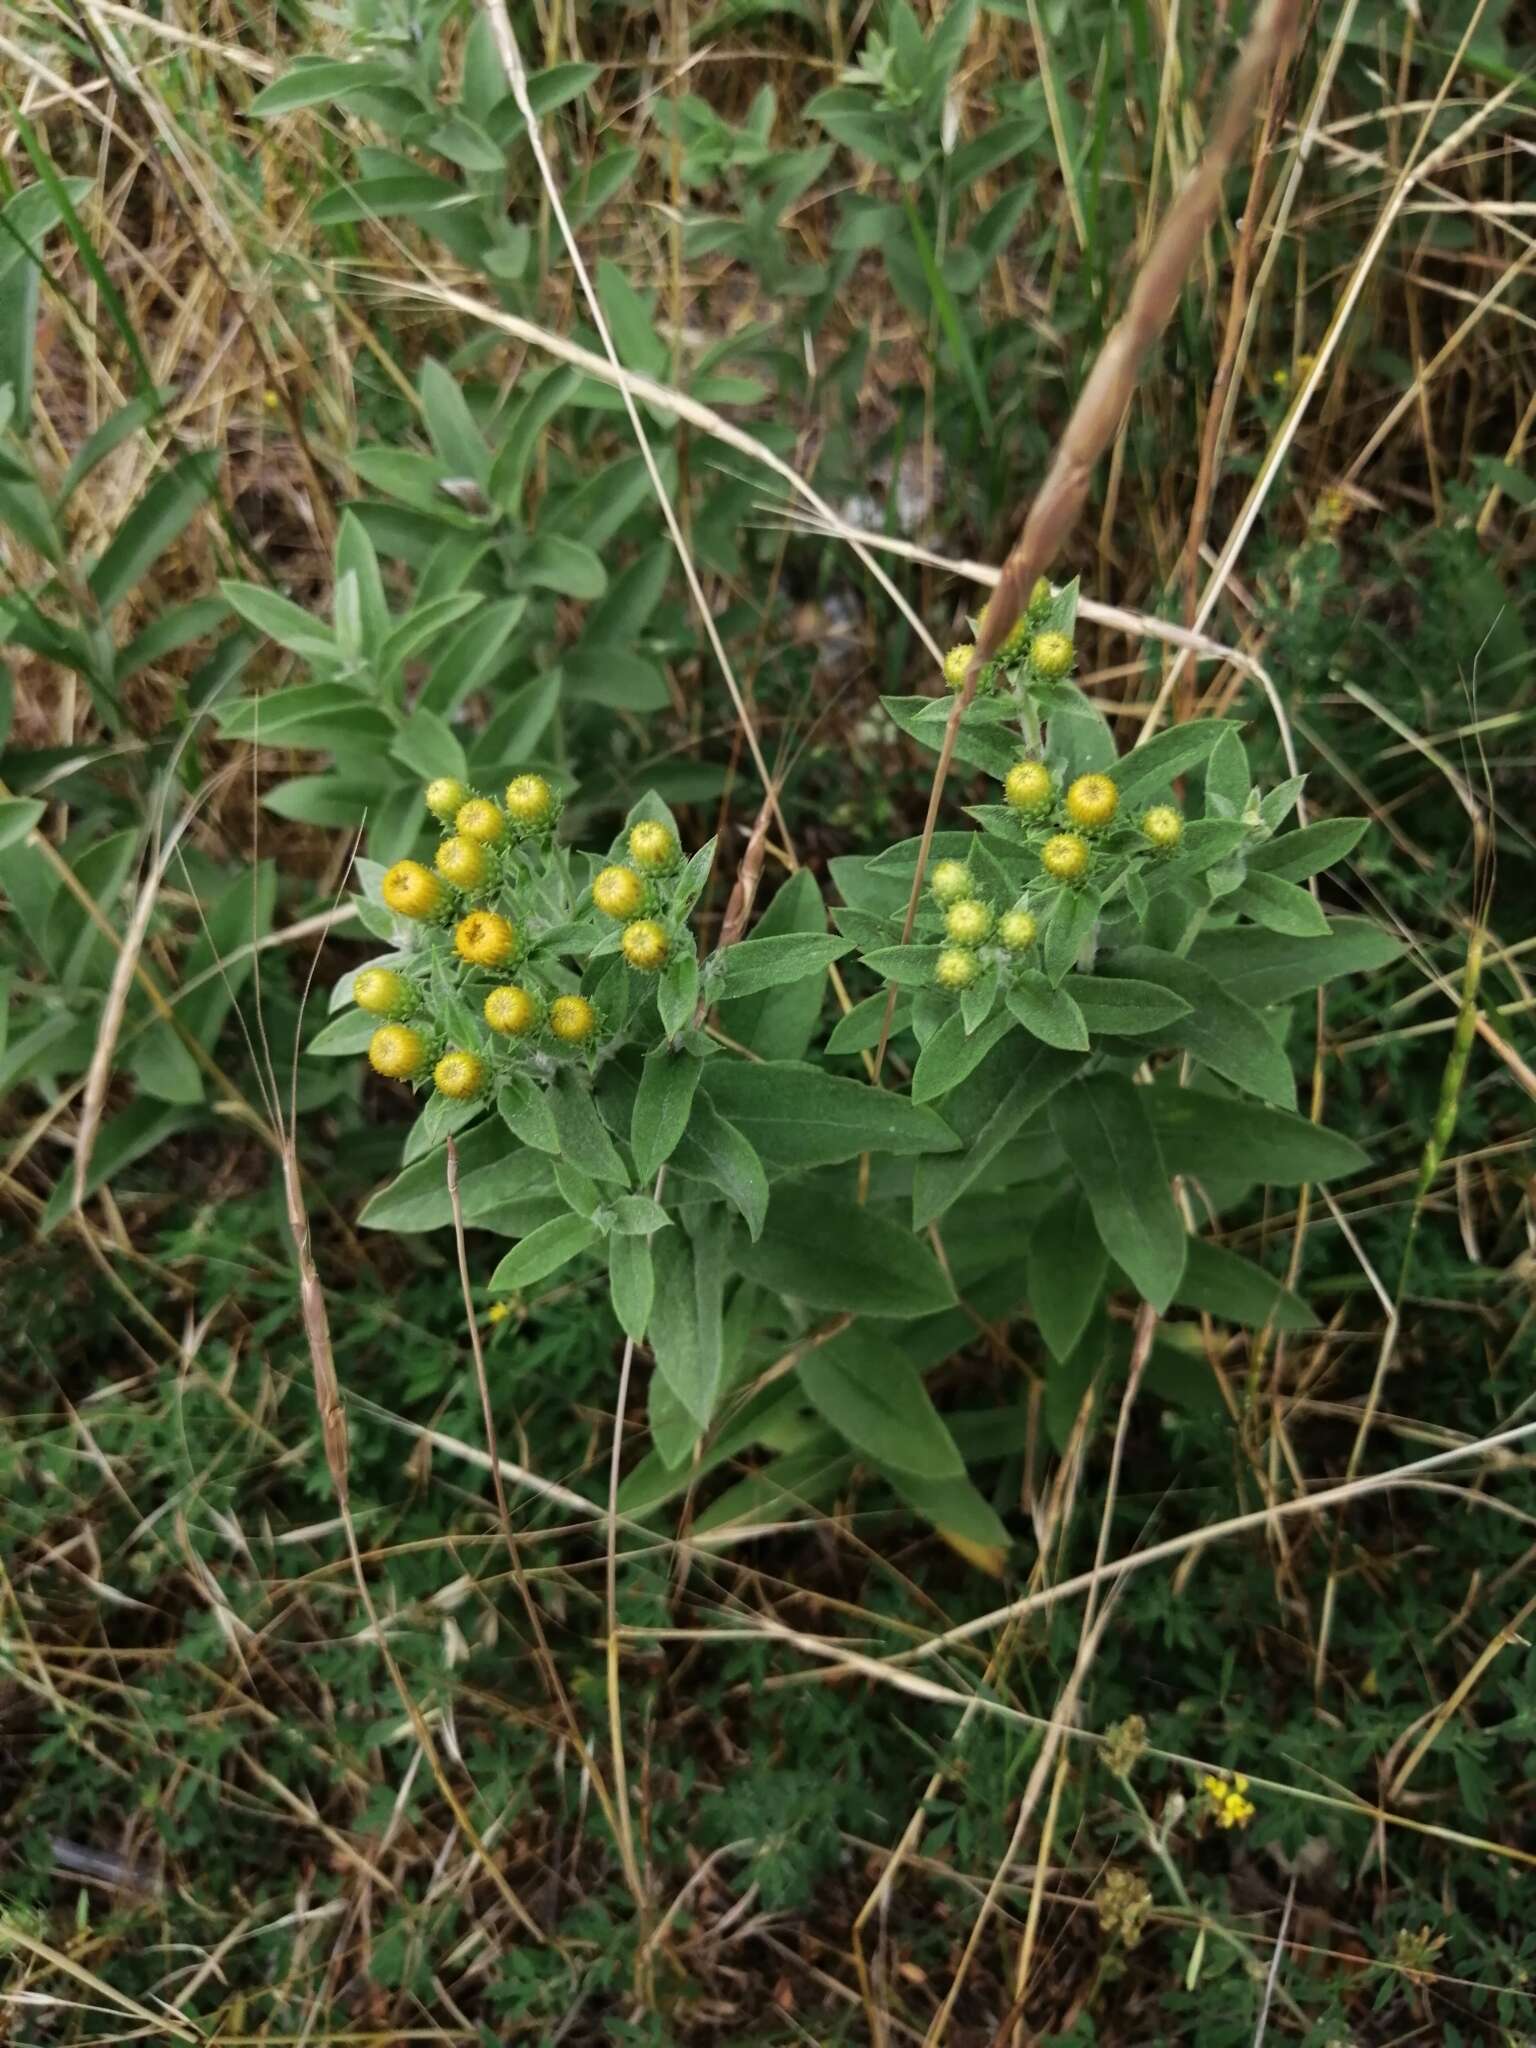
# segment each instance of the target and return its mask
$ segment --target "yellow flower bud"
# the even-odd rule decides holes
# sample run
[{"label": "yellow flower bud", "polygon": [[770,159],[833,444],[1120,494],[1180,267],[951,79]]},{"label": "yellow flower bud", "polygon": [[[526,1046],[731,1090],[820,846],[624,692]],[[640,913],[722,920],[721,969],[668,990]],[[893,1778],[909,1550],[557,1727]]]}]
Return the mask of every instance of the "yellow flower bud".
[{"label": "yellow flower bud", "polygon": [[481,1092],[487,1076],[486,1064],[477,1054],[462,1050],[451,1050],[438,1061],[434,1070],[434,1082],[439,1093],[458,1101],[470,1100]]},{"label": "yellow flower bud", "polygon": [[426,786],[424,797],[426,808],[443,824],[450,823],[464,804],[470,800],[471,793],[461,780],[453,777],[441,777],[433,780]]},{"label": "yellow flower bud", "polygon": [[515,826],[523,830],[534,830],[551,822],[557,811],[555,792],[543,775],[524,773],[510,779],[505,791],[506,813]]},{"label": "yellow flower bud", "polygon": [[459,809],[454,820],[456,833],[483,846],[496,844],[503,837],[506,827],[505,817],[497,805],[489,799],[473,798]]},{"label": "yellow flower bud", "polygon": [[943,671],[946,686],[953,691],[959,691],[966,678],[975,649],[971,643],[951,647],[944,656]]},{"label": "yellow flower bud", "polygon": [[484,967],[497,967],[514,956],[518,946],[517,929],[508,919],[495,912],[477,910],[468,914],[455,928],[455,947],[460,956],[469,963]]},{"label": "yellow flower bud", "polygon": [[528,1036],[538,1029],[542,1016],[542,1006],[526,988],[511,983],[492,990],[485,998],[483,1012],[486,1023],[494,1032],[513,1037]]},{"label": "yellow flower bud", "polygon": [[579,1045],[588,1042],[596,1033],[598,1021],[594,1008],[586,998],[579,995],[566,995],[557,998],[550,1007],[548,1021],[551,1034],[566,1044]]},{"label": "yellow flower bud", "polygon": [[384,1077],[394,1079],[411,1079],[421,1071],[427,1056],[426,1042],[419,1032],[400,1024],[388,1024],[376,1031],[370,1040],[368,1058],[373,1069]]},{"label": "yellow flower bud", "polygon": [[941,905],[951,905],[967,894],[971,886],[970,871],[965,863],[955,859],[942,859],[931,870],[929,884],[932,894]]},{"label": "yellow flower bud", "polygon": [[1092,773],[1075,778],[1067,793],[1065,807],[1071,821],[1084,830],[1102,829],[1112,822],[1118,808],[1119,797],[1117,787],[1107,775]]},{"label": "yellow flower bud", "polygon": [[631,829],[627,841],[630,858],[638,869],[648,874],[664,874],[676,864],[680,851],[676,837],[666,825],[657,820],[640,820]]},{"label": "yellow flower bud", "polygon": [[1042,574],[1036,580],[1032,588],[1029,600],[1028,609],[1031,614],[1040,614],[1050,603],[1054,594],[1049,579]]},{"label": "yellow flower bud", "polygon": [[593,902],[599,911],[615,920],[626,921],[637,916],[644,907],[647,893],[644,882],[639,874],[629,867],[613,864],[600,871],[593,883]]},{"label": "yellow flower bud", "polygon": [[1052,836],[1041,849],[1041,860],[1046,872],[1055,880],[1071,883],[1079,880],[1085,874],[1090,863],[1091,851],[1086,841],[1077,833],[1066,833]]},{"label": "yellow flower bud", "polygon": [[983,943],[991,934],[994,923],[994,914],[989,906],[976,898],[965,898],[950,906],[945,918],[945,929],[950,939],[960,946],[972,947]]},{"label": "yellow flower bud", "polygon": [[460,891],[469,892],[482,886],[488,873],[488,861],[484,846],[471,838],[455,835],[441,842],[435,857],[435,868],[443,878]]},{"label": "yellow flower bud", "polygon": [[1170,851],[1177,847],[1182,837],[1184,822],[1178,810],[1172,804],[1161,804],[1149,808],[1140,821],[1141,833],[1158,852]]},{"label": "yellow flower bud", "polygon": [[670,949],[667,935],[662,925],[654,919],[639,919],[626,925],[621,936],[621,950],[630,967],[643,972],[658,972],[666,965]]},{"label": "yellow flower bud", "polygon": [[972,985],[978,978],[980,971],[980,961],[974,952],[964,947],[954,946],[942,950],[935,965],[935,980],[940,987],[958,992]]},{"label": "yellow flower bud", "polygon": [[381,891],[384,903],[393,911],[408,918],[419,920],[432,916],[442,905],[445,899],[441,881],[421,864],[413,860],[404,860],[394,864],[384,876]]},{"label": "yellow flower bud", "polygon": [[1052,680],[1066,676],[1072,668],[1074,657],[1073,643],[1067,635],[1053,630],[1036,634],[1030,645],[1030,658],[1032,666],[1039,675]]},{"label": "yellow flower bud", "polygon": [[1004,792],[1006,804],[1027,816],[1039,816],[1048,810],[1054,799],[1054,781],[1048,768],[1039,760],[1025,759],[1012,764],[1005,779]]},{"label": "yellow flower bud", "polygon": [[1009,952],[1022,952],[1028,950],[1035,942],[1038,931],[1037,921],[1029,911],[1021,908],[1006,912],[999,923],[998,934],[1001,943]]},{"label": "yellow flower bud", "polygon": [[358,1007],[368,1013],[398,1019],[409,1016],[416,1005],[415,992],[405,977],[391,969],[374,967],[361,970],[354,979],[352,993]]}]

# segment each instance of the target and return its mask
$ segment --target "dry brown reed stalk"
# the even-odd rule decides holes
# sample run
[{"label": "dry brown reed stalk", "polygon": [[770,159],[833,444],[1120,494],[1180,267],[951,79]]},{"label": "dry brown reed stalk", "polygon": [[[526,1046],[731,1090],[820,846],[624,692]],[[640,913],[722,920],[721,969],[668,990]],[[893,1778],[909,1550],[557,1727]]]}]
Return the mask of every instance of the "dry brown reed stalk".
[{"label": "dry brown reed stalk", "polygon": [[[1280,69],[1293,36],[1301,0],[1267,0],[1240,55],[1202,159],[1163,219],[1134,283],[1126,309],[1102,347],[1065,428],[1052,465],[1035,498],[982,617],[969,666],[950,713],[932,782],[903,929],[903,943],[909,942],[920,902],[927,862],[960,727],[984,671],[1027,606],[1035,582],[1060,552],[1085,503],[1093,471],[1131,400],[1140,363],[1172,315],[1186,275],[1217,208],[1224,179],[1266,79]],[[877,1077],[883,1065],[898,992],[890,985],[875,1062]]]}]

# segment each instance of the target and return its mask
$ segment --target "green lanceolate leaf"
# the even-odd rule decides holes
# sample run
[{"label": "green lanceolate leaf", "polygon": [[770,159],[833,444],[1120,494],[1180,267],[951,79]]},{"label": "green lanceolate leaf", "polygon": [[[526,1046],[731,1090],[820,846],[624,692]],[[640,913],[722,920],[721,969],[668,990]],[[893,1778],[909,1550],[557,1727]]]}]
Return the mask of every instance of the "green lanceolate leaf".
[{"label": "green lanceolate leaf", "polygon": [[[978,1030],[968,1033],[963,1016],[954,1010],[925,1042],[912,1075],[911,1099],[919,1104],[940,1098],[967,1078],[1012,1026],[1007,1014],[994,1015]],[[884,1007],[885,997],[875,999]]]},{"label": "green lanceolate leaf", "polygon": [[632,1114],[630,1144],[635,1157],[637,1177],[641,1183],[650,1183],[663,1163],[670,1157],[688,1125],[689,1115],[703,1070],[703,1061],[690,1053],[663,1045],[646,1056]]},{"label": "green lanceolate leaf", "polygon": [[[854,1054],[877,1047],[885,1026],[889,1000],[888,993],[882,992],[856,1005],[836,1025],[827,1040],[826,1050],[829,1054],[842,1055]],[[889,1009],[890,1020],[889,1031],[892,1038],[908,1027],[912,1016],[912,998],[903,992]]]},{"label": "green lanceolate leaf", "polygon": [[1299,1116],[1196,1089],[1159,1085],[1146,1092],[1146,1106],[1157,1131],[1164,1160],[1171,1172],[1264,1184],[1289,1185],[1347,1177],[1369,1163],[1367,1154],[1350,1139]]},{"label": "green lanceolate leaf", "polygon": [[820,1309],[903,1319],[935,1313],[953,1304],[953,1291],[931,1252],[908,1231],[870,1211],[818,1187],[784,1184],[775,1191],[761,1238],[754,1244],[736,1243],[734,1257],[741,1270],[767,1288]]},{"label": "green lanceolate leaf", "polygon": [[1087,1199],[1079,1187],[1071,1185],[1052,1205],[1029,1236],[1028,1287],[1031,1314],[1055,1360],[1065,1361],[1076,1351],[1103,1294],[1109,1259],[1094,1227]]},{"label": "green lanceolate leaf", "polygon": [[853,1447],[881,1465],[922,1479],[960,1478],[964,1469],[959,1452],[912,1362],[887,1338],[856,1324],[808,1353],[798,1367],[798,1383],[814,1407]]},{"label": "green lanceolate leaf", "polygon": [[533,1231],[502,1259],[493,1272],[489,1284],[494,1292],[508,1292],[527,1289],[550,1276],[598,1241],[602,1233],[589,1219],[573,1213],[557,1216]]},{"label": "green lanceolate leaf", "polygon": [[710,994],[717,1000],[748,996],[780,985],[799,982],[810,976],[820,977],[831,964],[852,950],[852,941],[823,934],[785,933],[775,936],[745,938],[714,957],[709,978]]},{"label": "green lanceolate leaf", "polygon": [[220,460],[218,451],[201,451],[185,457],[160,474],[120,526],[87,578],[92,595],[103,612],[109,612],[126,599],[172,542],[178,537],[215,488]]},{"label": "green lanceolate leaf", "polygon": [[1127,808],[1149,801],[1173,779],[1207,756],[1226,733],[1239,730],[1235,721],[1205,718],[1169,728],[1120,758],[1108,772],[1118,788],[1122,805]]},{"label": "green lanceolate leaf", "polygon": [[864,954],[864,965],[876,974],[900,987],[918,989],[931,988],[934,984],[937,963],[943,948],[933,944],[880,947]]},{"label": "green lanceolate leaf", "polygon": [[859,1081],[829,1075],[814,1066],[793,1062],[748,1062],[717,1057],[707,1064],[703,1087],[718,1110],[743,1133],[769,1167],[799,1168],[839,1163],[867,1151],[906,1155],[952,1150],[959,1141],[935,1111]]},{"label": "green lanceolate leaf", "polygon": [[559,1137],[562,1156],[581,1171],[598,1180],[629,1184],[629,1175],[600,1118],[588,1086],[574,1070],[564,1068],[549,1087],[547,1099]]},{"label": "green lanceolate leaf", "polygon": [[1060,984],[1078,961],[1084,946],[1091,936],[1098,918],[1101,898],[1091,886],[1061,891],[1048,917],[1044,938],[1043,955],[1046,977],[1053,987]]},{"label": "green lanceolate leaf", "polygon": [[664,1030],[671,1036],[681,1033],[692,1020],[698,1004],[700,977],[698,961],[691,944],[675,949],[658,982],[657,991],[658,1010]]},{"label": "green lanceolate leaf", "polygon": [[379,1024],[379,1019],[361,1011],[349,1011],[331,1021],[320,1030],[305,1048],[307,1054],[313,1056],[352,1056],[365,1051]]},{"label": "green lanceolate leaf", "polygon": [[707,1094],[694,1102],[686,1133],[675,1147],[671,1159],[679,1172],[717,1187],[747,1224],[751,1236],[755,1241],[761,1234],[769,1200],[768,1180],[760,1157],[740,1129],[717,1111]]},{"label": "green lanceolate leaf", "polygon": [[1279,933],[1302,937],[1328,937],[1328,921],[1319,903],[1303,888],[1272,873],[1250,871],[1242,883],[1227,899],[1230,907],[1251,918],[1266,929]]},{"label": "green lanceolate leaf", "polygon": [[654,1303],[655,1277],[652,1249],[648,1238],[640,1235],[612,1234],[608,1242],[610,1296],[616,1319],[626,1335],[638,1342],[644,1339]]},{"label": "green lanceolate leaf", "polygon": [[1329,936],[1296,938],[1252,928],[1204,931],[1190,949],[1189,961],[1210,973],[1233,995],[1256,1008],[1287,1000],[1341,975],[1378,969],[1398,958],[1404,946],[1391,932],[1362,918],[1329,919]]},{"label": "green lanceolate leaf", "polygon": [[1294,1107],[1296,1082],[1286,1053],[1259,1014],[1204,969],[1187,960],[1149,948],[1131,948],[1121,958],[1140,975],[1169,988],[1191,1005],[1191,1013],[1166,1029],[1165,1042],[1185,1049],[1216,1073],[1254,1095],[1285,1108]]},{"label": "green lanceolate leaf", "polygon": [[[721,1027],[734,1042],[767,1059],[803,1059],[815,1035],[826,991],[824,971],[812,970],[772,986],[764,985],[758,992],[721,1000],[717,994]],[[823,939],[826,931],[826,910],[816,878],[802,868],[780,888],[754,930],[751,944],[793,935]],[[725,956],[729,962],[741,949],[738,945]]]},{"label": "green lanceolate leaf", "polygon": [[1307,1302],[1253,1262],[1205,1239],[1190,1237],[1184,1274],[1174,1298],[1180,1305],[1200,1309],[1225,1320],[1256,1329],[1272,1321],[1280,1330],[1295,1331],[1316,1328],[1318,1319]]},{"label": "green lanceolate leaf", "polygon": [[714,1409],[722,1375],[721,1304],[723,1270],[715,1225],[711,1222],[696,1240],[680,1230],[668,1231],[651,1245],[656,1284],[649,1321],[648,1338],[657,1369],[674,1396],[700,1428],[707,1426]]},{"label": "green lanceolate leaf", "polygon": [[507,1126],[523,1143],[549,1154],[559,1153],[561,1145],[560,1134],[543,1089],[525,1075],[513,1073],[499,1089],[497,1095],[497,1110]]},{"label": "green lanceolate leaf", "polygon": [[1069,974],[1062,985],[1078,1006],[1091,1034],[1146,1036],[1163,1030],[1191,1012],[1191,1003],[1173,991],[1150,981],[1109,976]]},{"label": "green lanceolate leaf", "polygon": [[1035,970],[1023,970],[1007,989],[1006,1001],[1009,1012],[1027,1032],[1047,1045],[1066,1051],[1087,1051],[1089,1044],[1089,1033],[1083,1014],[1073,996],[1064,988],[1053,988],[1045,975]]},{"label": "green lanceolate leaf", "polygon": [[1100,1239],[1147,1301],[1161,1313],[1171,1303],[1184,1268],[1188,1239],[1168,1184],[1169,1179],[1151,1120],[1140,1098],[1145,1092],[1120,1075],[1098,1074],[1062,1090],[1051,1102],[1051,1121],[1071,1167],[1088,1200]]},{"label": "green lanceolate leaf", "polygon": [[914,1179],[913,1227],[920,1230],[945,1212],[990,1166],[1000,1151],[1075,1073],[1083,1058],[1010,1034],[945,1102],[945,1120],[955,1136],[952,1156],[920,1159]]},{"label": "green lanceolate leaf", "polygon": [[1288,881],[1298,881],[1327,869],[1348,856],[1363,835],[1368,821],[1363,817],[1320,820],[1254,848],[1248,858],[1249,876],[1260,872]]}]

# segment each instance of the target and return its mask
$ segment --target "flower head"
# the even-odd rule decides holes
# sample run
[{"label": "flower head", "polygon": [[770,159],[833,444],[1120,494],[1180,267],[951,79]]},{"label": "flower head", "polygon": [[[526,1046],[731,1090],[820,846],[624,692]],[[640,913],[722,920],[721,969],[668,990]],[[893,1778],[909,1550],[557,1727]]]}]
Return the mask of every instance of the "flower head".
[{"label": "flower head", "polygon": [[965,682],[975,651],[974,645],[967,643],[951,647],[943,658],[943,672],[946,685],[951,691],[959,691]]},{"label": "flower head", "polygon": [[434,863],[439,874],[454,887],[465,892],[473,891],[483,885],[488,871],[488,860],[484,845],[474,839],[461,835],[455,835],[443,840],[437,851]]},{"label": "flower head", "polygon": [[637,916],[645,906],[647,893],[643,878],[633,868],[612,863],[600,871],[591,886],[594,906],[604,915],[620,921],[627,921]]},{"label": "flower head", "polygon": [[1178,810],[1172,804],[1161,804],[1150,807],[1141,818],[1140,829],[1144,837],[1154,849],[1160,852],[1171,851],[1179,845],[1184,827],[1184,821]]},{"label": "flower head", "polygon": [[557,814],[558,802],[553,788],[543,776],[530,772],[517,775],[510,780],[504,793],[507,817],[519,831],[536,830],[550,823]]},{"label": "flower head", "polygon": [[1069,636],[1058,631],[1045,631],[1035,635],[1030,645],[1030,662],[1037,674],[1051,680],[1065,677],[1071,670],[1074,658],[1073,644]]},{"label": "flower head", "polygon": [[362,969],[355,977],[352,991],[354,1003],[365,1012],[399,1020],[409,1016],[417,1005],[415,991],[405,977],[392,969],[374,967]]},{"label": "flower head", "polygon": [[1077,777],[1066,792],[1065,809],[1072,823],[1083,830],[1100,830],[1111,823],[1118,809],[1119,793],[1113,781],[1105,774],[1091,773]]},{"label": "flower head", "polygon": [[978,978],[980,971],[980,960],[975,952],[963,946],[950,946],[941,951],[935,965],[935,980],[940,987],[958,992],[972,985]]},{"label": "flower head", "polygon": [[506,818],[495,802],[485,798],[472,798],[460,807],[454,818],[456,833],[483,846],[497,844],[505,834]]},{"label": "flower head", "polygon": [[564,995],[557,998],[550,1007],[548,1021],[550,1032],[561,1042],[571,1045],[581,1045],[590,1041],[597,1031],[598,1023],[595,1007],[584,997],[579,995]]},{"label": "flower head", "polygon": [[1037,920],[1027,909],[1016,908],[1004,914],[998,924],[998,937],[1004,948],[1011,952],[1025,952],[1035,943],[1038,932]]},{"label": "flower head", "polygon": [[368,1050],[369,1061],[374,1070],[386,1078],[397,1079],[411,1079],[421,1072],[427,1057],[427,1044],[421,1033],[401,1024],[386,1024],[373,1033]]},{"label": "flower head", "polygon": [[496,912],[476,909],[459,921],[454,934],[455,949],[464,960],[476,966],[497,967],[513,957],[518,947],[518,933],[511,921]]},{"label": "flower head", "polygon": [[631,967],[642,972],[658,972],[666,965],[670,950],[668,936],[663,926],[654,919],[636,919],[623,928],[620,944],[625,959]]},{"label": "flower head", "polygon": [[956,944],[969,947],[981,944],[991,935],[994,925],[994,913],[988,905],[976,898],[963,898],[949,907],[945,919],[946,933]]},{"label": "flower head", "polygon": [[416,860],[403,860],[394,864],[385,874],[381,887],[382,898],[387,907],[398,914],[416,920],[428,918],[440,909],[445,900],[443,888],[440,880]]},{"label": "flower head", "polygon": [[470,800],[471,791],[456,777],[439,777],[428,783],[424,792],[425,807],[443,824],[450,823],[464,804]]},{"label": "flower head", "polygon": [[491,990],[483,1002],[483,1016],[490,1029],[502,1035],[513,1037],[526,1037],[537,1030],[542,1020],[542,1006],[530,990],[515,984],[507,984]]},{"label": "flower head", "polygon": [[1041,816],[1054,801],[1054,783],[1051,773],[1043,762],[1031,759],[1024,759],[1014,763],[1009,770],[1004,783],[1005,802],[1012,808],[1029,817]]},{"label": "flower head", "polygon": [[470,1100],[481,1092],[487,1077],[486,1063],[475,1053],[463,1050],[451,1050],[439,1059],[434,1069],[434,1083],[439,1093],[453,1100]]},{"label": "flower head", "polygon": [[1080,880],[1087,870],[1091,859],[1091,851],[1086,840],[1076,833],[1061,833],[1049,838],[1041,850],[1041,860],[1046,873],[1056,880],[1071,883]]},{"label": "flower head", "polygon": [[657,820],[641,819],[630,829],[627,843],[629,855],[636,868],[647,874],[659,875],[670,871],[679,860],[680,850],[676,836],[665,824]]},{"label": "flower head", "polygon": [[929,886],[934,897],[942,905],[952,904],[967,894],[971,886],[970,872],[966,863],[950,858],[937,862],[930,873]]}]

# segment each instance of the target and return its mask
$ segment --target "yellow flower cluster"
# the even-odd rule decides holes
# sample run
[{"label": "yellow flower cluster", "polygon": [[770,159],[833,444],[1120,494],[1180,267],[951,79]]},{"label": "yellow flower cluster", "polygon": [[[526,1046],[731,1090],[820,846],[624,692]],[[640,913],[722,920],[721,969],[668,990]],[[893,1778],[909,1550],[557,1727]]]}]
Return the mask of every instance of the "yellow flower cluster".
[{"label": "yellow flower cluster", "polygon": [[1207,1797],[1211,1814],[1217,1826],[1225,1830],[1246,1826],[1256,1812],[1254,1804],[1245,1797],[1249,1780],[1240,1773],[1235,1773],[1230,1784],[1216,1775],[1206,1775],[1201,1782],[1201,1788]]}]

